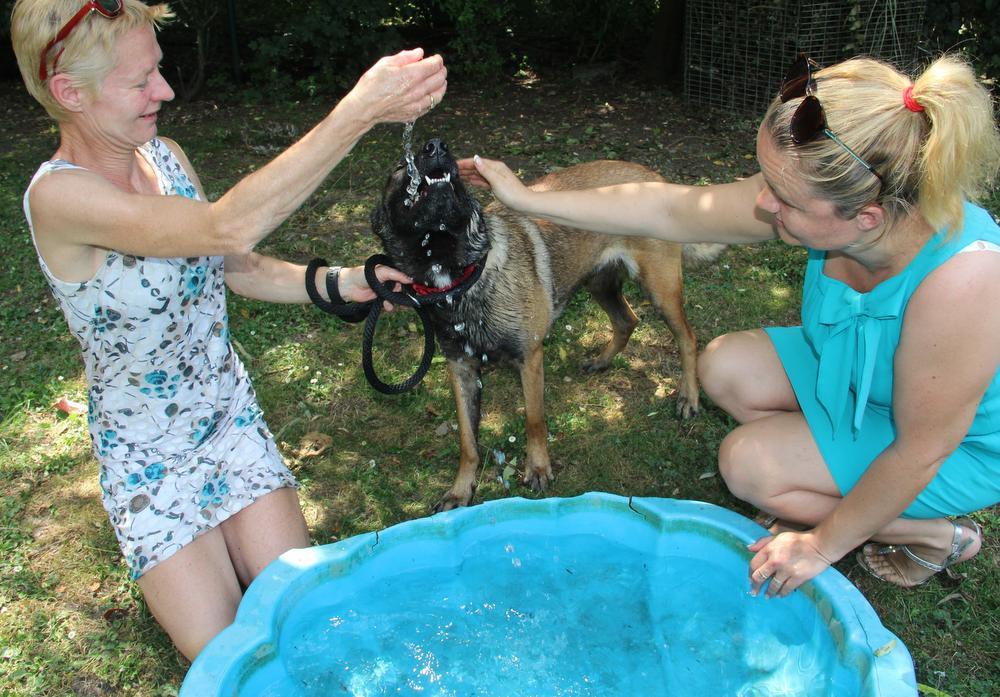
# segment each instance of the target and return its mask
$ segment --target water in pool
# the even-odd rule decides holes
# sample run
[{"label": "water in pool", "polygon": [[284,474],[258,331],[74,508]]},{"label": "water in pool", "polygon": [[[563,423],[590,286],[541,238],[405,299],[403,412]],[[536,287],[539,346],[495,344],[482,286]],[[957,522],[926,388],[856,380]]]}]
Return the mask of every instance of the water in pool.
[{"label": "water in pool", "polygon": [[842,666],[826,625],[799,592],[784,600],[749,597],[747,577],[711,563],[679,557],[644,554],[594,535],[480,540],[457,559],[422,560],[419,570],[374,578],[363,594],[339,596],[336,582],[302,599],[284,623],[279,642],[285,670],[304,695],[317,695],[528,696],[625,695],[767,696],[841,695],[858,693],[857,674]]}]

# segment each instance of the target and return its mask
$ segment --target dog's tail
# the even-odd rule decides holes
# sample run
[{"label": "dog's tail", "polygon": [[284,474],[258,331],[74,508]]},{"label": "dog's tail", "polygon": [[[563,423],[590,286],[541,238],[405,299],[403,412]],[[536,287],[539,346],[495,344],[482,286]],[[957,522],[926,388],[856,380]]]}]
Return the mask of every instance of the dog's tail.
[{"label": "dog's tail", "polygon": [[683,245],[683,257],[685,264],[698,265],[708,264],[715,261],[728,246],[724,244],[714,243],[691,243]]}]

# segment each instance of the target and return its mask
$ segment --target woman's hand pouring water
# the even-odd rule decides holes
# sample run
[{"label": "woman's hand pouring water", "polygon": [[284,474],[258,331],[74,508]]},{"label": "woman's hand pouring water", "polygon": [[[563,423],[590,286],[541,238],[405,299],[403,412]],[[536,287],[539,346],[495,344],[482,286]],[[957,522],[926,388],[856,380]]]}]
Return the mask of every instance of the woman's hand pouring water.
[{"label": "woman's hand pouring water", "polygon": [[361,78],[344,100],[358,101],[371,124],[389,122],[410,122],[427,113],[441,102],[447,89],[447,70],[440,54],[425,58],[423,49],[417,48],[380,58]]}]

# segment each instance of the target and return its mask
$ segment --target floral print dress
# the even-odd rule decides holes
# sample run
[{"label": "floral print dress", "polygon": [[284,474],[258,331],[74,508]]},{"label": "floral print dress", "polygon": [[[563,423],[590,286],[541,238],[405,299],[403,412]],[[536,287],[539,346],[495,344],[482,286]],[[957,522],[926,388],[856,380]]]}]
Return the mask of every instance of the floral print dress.
[{"label": "floral print dress", "polygon": [[[88,420],[95,455],[99,461],[103,501],[133,579],[270,491],[297,484],[281,458],[264,420],[246,370],[230,344],[222,257],[150,258],[108,252],[103,265],[89,281],[74,284],[56,279],[39,253],[40,266],[72,332],[81,344],[88,385]],[[182,167],[166,144],[154,139],[139,149],[157,174],[161,194],[200,198]],[[41,165],[24,196],[25,216],[32,227],[28,193],[35,182],[49,172],[78,166],[56,159]]]}]

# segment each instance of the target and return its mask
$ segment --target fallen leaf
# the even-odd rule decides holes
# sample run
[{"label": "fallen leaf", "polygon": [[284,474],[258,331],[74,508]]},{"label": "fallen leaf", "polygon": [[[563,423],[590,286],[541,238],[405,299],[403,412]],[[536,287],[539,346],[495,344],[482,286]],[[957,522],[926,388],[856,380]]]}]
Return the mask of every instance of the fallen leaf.
[{"label": "fallen leaf", "polygon": [[104,620],[110,624],[112,624],[121,620],[128,616],[128,609],[124,608],[111,608],[103,613]]},{"label": "fallen leaf", "polygon": [[717,473],[714,471],[706,471],[708,472],[704,472],[699,475],[699,480],[703,480],[714,477]]},{"label": "fallen leaf", "polygon": [[954,592],[947,595],[939,601],[938,600],[937,606],[940,606],[948,602],[955,600],[964,600],[965,596],[960,592]]},{"label": "fallen leaf", "polygon": [[25,351],[20,351],[15,353],[10,356],[10,360],[13,362],[18,362],[23,360],[26,358],[27,352]]},{"label": "fallen leaf", "polygon": [[80,414],[86,414],[88,410],[87,405],[71,400],[66,397],[61,397],[55,405],[57,409],[71,415]]},{"label": "fallen leaf", "polygon": [[434,434],[439,437],[442,437],[448,434],[450,430],[449,424],[447,422],[443,422],[434,430]]},{"label": "fallen leaf", "polygon": [[100,590],[101,586],[101,581],[93,581],[88,588],[90,592],[95,593]]},{"label": "fallen leaf", "polygon": [[873,652],[876,657],[880,657],[890,652],[894,649],[896,644],[896,640],[892,639],[887,643]]},{"label": "fallen leaf", "polygon": [[308,457],[314,457],[322,454],[332,446],[333,440],[332,436],[319,432],[314,431],[304,435],[300,446],[297,452],[298,456],[303,458]]}]

